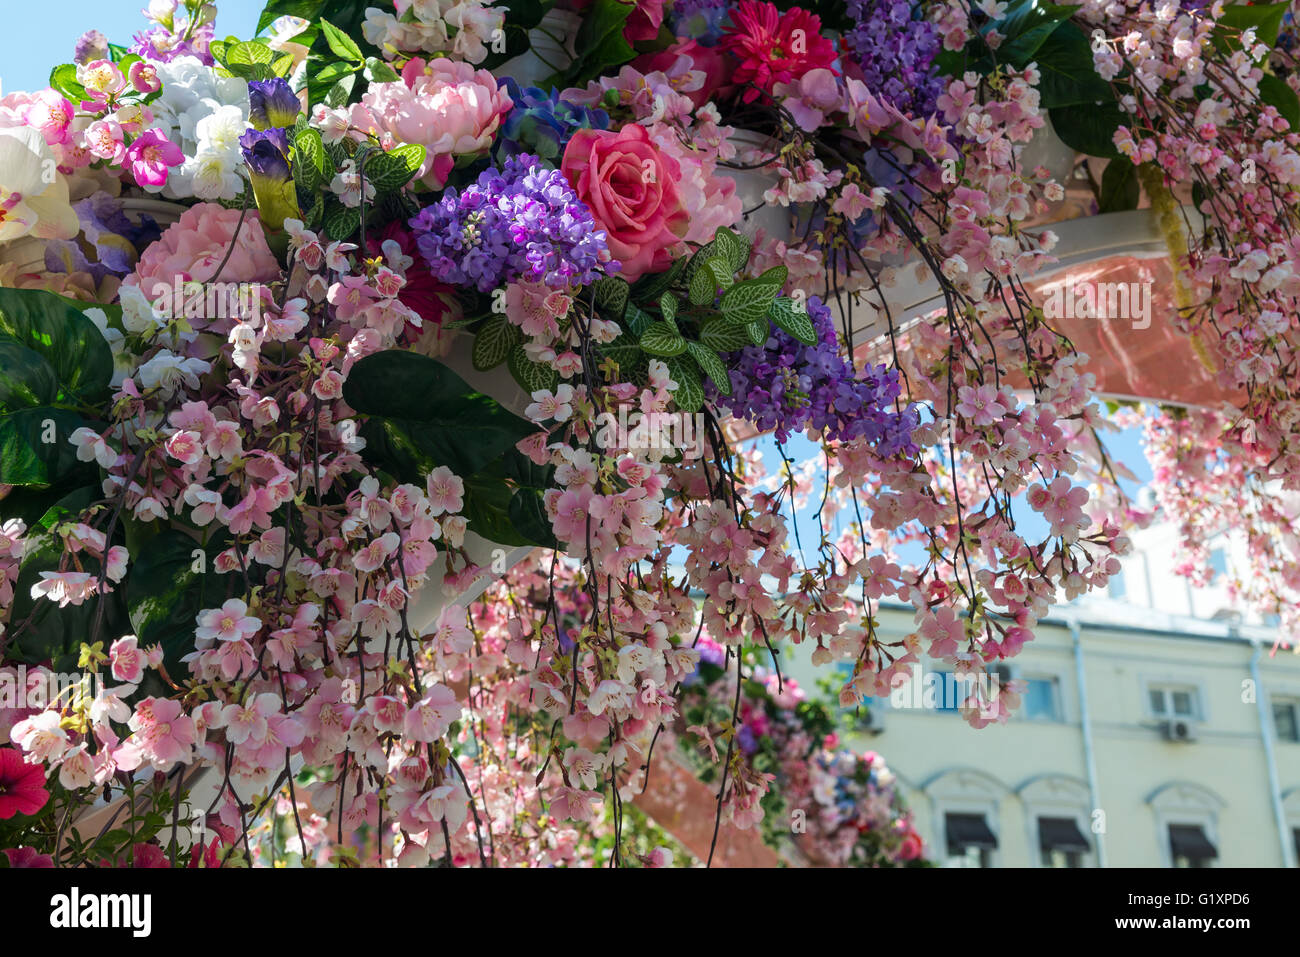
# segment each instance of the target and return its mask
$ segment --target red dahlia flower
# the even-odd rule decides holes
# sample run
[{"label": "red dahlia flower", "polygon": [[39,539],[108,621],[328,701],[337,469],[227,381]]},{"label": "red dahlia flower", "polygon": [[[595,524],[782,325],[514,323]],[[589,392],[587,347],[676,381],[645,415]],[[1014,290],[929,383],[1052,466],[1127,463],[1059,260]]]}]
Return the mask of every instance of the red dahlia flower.
[{"label": "red dahlia flower", "polygon": [[31,815],[40,810],[50,798],[45,786],[45,771],[42,765],[25,763],[21,752],[13,748],[0,748],[0,819],[8,819],[17,814]]},{"label": "red dahlia flower", "polygon": [[821,22],[818,16],[800,8],[792,8],[783,15],[775,5],[757,0],[742,0],[732,14],[732,22],[719,45],[740,61],[733,80],[740,84],[750,83],[758,89],[748,89],[741,100],[751,102],[761,91],[771,94],[776,83],[787,83],[813,69],[827,68],[838,74],[832,66],[837,57],[834,44],[821,35]]}]

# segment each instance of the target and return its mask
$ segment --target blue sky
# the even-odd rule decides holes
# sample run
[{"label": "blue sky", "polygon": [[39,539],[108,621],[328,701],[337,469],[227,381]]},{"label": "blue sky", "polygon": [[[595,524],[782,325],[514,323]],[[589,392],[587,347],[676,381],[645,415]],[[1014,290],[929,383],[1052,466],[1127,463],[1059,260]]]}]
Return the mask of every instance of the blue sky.
[{"label": "blue sky", "polygon": [[[127,46],[135,33],[145,28],[147,22],[141,12],[148,0],[5,0],[5,28],[0,33],[0,83],[4,92],[39,89],[46,86],[51,69],[58,64],[70,62],[76,40],[86,30],[97,29],[112,42]],[[217,0],[219,14],[216,25],[218,38],[233,34],[245,38],[252,35],[265,0]]]}]

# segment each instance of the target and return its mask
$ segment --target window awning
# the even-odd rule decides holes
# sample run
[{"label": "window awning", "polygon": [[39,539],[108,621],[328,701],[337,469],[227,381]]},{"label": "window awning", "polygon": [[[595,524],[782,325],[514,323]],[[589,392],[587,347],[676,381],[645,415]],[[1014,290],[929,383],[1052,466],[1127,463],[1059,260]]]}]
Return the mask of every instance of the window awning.
[{"label": "window awning", "polygon": [[1054,850],[1085,853],[1092,849],[1087,837],[1080,830],[1074,818],[1040,817],[1038,821],[1040,842],[1041,849],[1049,851]]},{"label": "window awning", "polygon": [[958,852],[970,847],[989,849],[995,849],[998,845],[996,837],[990,829],[983,814],[948,813],[945,817],[947,843],[951,851]]},{"label": "window awning", "polygon": [[1194,860],[1217,858],[1217,850],[1207,837],[1200,825],[1170,824],[1169,831],[1172,852],[1174,857],[1183,857]]}]

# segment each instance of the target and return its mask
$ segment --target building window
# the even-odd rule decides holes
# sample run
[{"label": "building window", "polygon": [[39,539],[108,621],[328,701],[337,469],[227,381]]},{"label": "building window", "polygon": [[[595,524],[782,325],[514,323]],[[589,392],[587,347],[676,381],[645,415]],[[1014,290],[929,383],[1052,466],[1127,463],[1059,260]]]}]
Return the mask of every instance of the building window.
[{"label": "building window", "polygon": [[1025,689],[1021,697],[1021,713],[1026,719],[1046,721],[1062,721],[1060,704],[1059,681],[1055,676],[1024,676]]},{"label": "building window", "polygon": [[1280,740],[1292,742],[1300,742],[1300,723],[1298,713],[1297,703],[1293,701],[1274,701],[1272,707],[1274,723],[1277,736]]},{"label": "building window", "polygon": [[1173,685],[1151,685],[1148,689],[1150,709],[1155,716],[1163,718],[1176,718],[1193,719],[1199,717],[1199,705],[1197,691],[1194,687]]},{"label": "building window", "polygon": [[1127,594],[1127,590],[1125,574],[1122,570],[1109,577],[1108,586],[1108,593],[1110,598],[1117,601],[1125,599]]},{"label": "building window", "polygon": [[1172,824],[1168,826],[1171,857],[1175,868],[1209,868],[1218,855],[1217,850],[1206,835],[1203,826],[1198,824]]},{"label": "building window", "polygon": [[1056,868],[1078,868],[1083,866],[1083,858],[1091,849],[1090,843],[1079,827],[1076,819],[1071,817],[1039,817],[1038,822],[1041,859],[1042,866]]},{"label": "building window", "polygon": [[1216,576],[1227,575],[1227,563],[1225,551],[1219,547],[1211,551],[1209,558],[1209,565],[1216,572]]},{"label": "building window", "polygon": [[984,814],[976,813],[949,813],[944,816],[947,848],[947,864],[951,867],[991,867],[991,855],[998,845],[996,837],[991,830]]}]

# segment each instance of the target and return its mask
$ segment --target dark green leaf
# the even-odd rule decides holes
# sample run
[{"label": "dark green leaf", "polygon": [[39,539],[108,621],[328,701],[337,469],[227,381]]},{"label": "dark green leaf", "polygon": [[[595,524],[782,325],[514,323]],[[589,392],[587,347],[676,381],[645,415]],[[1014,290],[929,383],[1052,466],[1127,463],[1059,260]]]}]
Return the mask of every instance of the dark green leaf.
[{"label": "dark green leaf", "polygon": [[774,301],[769,317],[777,326],[794,338],[808,345],[815,345],[817,341],[816,331],[806,310],[796,308],[792,299],[781,297]]},{"label": "dark green leaf", "polygon": [[374,185],[377,192],[390,192],[400,189],[410,182],[424,163],[426,156],[426,148],[419,144],[404,144],[395,147],[391,150],[374,156],[364,163],[364,172],[366,180]]},{"label": "dark green leaf", "polygon": [[494,368],[507,360],[511,350],[522,343],[522,334],[519,328],[509,321],[505,315],[494,314],[484,324],[475,337],[472,350],[472,361],[475,369],[485,371]]},{"label": "dark green leaf", "polygon": [[188,670],[180,659],[194,650],[197,617],[202,610],[220,607],[226,599],[229,578],[215,570],[215,558],[229,543],[223,535],[212,539],[206,547],[182,531],[167,528],[149,540],[147,546],[134,555],[126,583],[126,601],[132,627],[142,646],[157,643],[163,647],[165,667],[173,680],[183,680]]},{"label": "dark green leaf", "polygon": [[688,342],[687,347],[688,354],[696,361],[722,395],[732,395],[732,386],[726,366],[716,352],[696,342]]},{"label": "dark green leaf", "polygon": [[[530,360],[523,345],[517,345],[508,353],[507,362],[509,371],[522,388],[530,394],[540,390],[554,390],[559,382],[558,373],[550,366]],[[537,431],[534,426],[530,431]]]},{"label": "dark green leaf", "polygon": [[89,401],[99,396],[109,387],[113,369],[112,353],[102,334],[83,313],[58,296],[44,291],[0,288],[0,332],[44,357],[57,374],[66,399],[77,397]]},{"label": "dark green leaf", "polygon": [[679,385],[672,395],[680,410],[687,412],[696,412],[702,409],[705,397],[699,372],[694,362],[683,356],[676,356],[665,360],[672,379]]},{"label": "dark green leaf", "polygon": [[1103,174],[1099,199],[1099,213],[1105,213],[1137,209],[1140,196],[1140,186],[1135,165],[1125,157],[1109,161]]},{"label": "dark green leaf", "polygon": [[736,351],[750,344],[750,339],[745,330],[746,326],[719,317],[706,322],[700,331],[700,342],[705,346],[719,353],[724,353]]},{"label": "dark green leaf", "polygon": [[43,356],[6,336],[0,336],[0,411],[12,411],[20,408],[49,404],[57,401],[60,390],[58,376],[55,370]]},{"label": "dark green leaf", "polygon": [[1264,74],[1259,81],[1260,99],[1263,103],[1274,106],[1290,125],[1292,131],[1300,131],[1300,98],[1282,78],[1272,74]]},{"label": "dark green leaf", "polygon": [[52,485],[78,471],[88,470],[90,466],[77,460],[75,449],[69,441],[73,432],[86,423],[80,415],[69,410],[47,406],[38,406],[0,415],[0,485]]},{"label": "dark green leaf", "polygon": [[641,335],[639,341],[641,348],[646,352],[652,355],[662,357],[676,356],[686,351],[687,343],[675,327],[666,322],[658,321],[651,324]]},{"label": "dark green leaf", "polygon": [[1039,86],[1040,106],[1044,109],[1095,103],[1114,99],[1111,86],[1096,73],[1089,39],[1075,23],[1067,21],[1060,24],[1046,39],[1035,55],[1041,77]]},{"label": "dark green leaf", "polygon": [[1079,152],[1092,156],[1115,159],[1121,155],[1115,147],[1113,137],[1119,126],[1128,124],[1129,118],[1113,103],[1057,107],[1050,110],[1049,115],[1053,129],[1064,143]]}]

